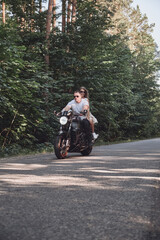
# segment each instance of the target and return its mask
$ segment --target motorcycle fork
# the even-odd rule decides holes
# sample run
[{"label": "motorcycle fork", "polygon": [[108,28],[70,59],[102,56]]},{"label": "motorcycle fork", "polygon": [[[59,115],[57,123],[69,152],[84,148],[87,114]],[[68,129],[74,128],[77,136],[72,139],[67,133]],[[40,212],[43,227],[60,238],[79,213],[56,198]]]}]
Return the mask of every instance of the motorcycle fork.
[{"label": "motorcycle fork", "polygon": [[70,137],[71,123],[70,124],[68,130],[66,133],[65,137],[66,141],[66,144],[67,152],[70,147],[71,137]]}]

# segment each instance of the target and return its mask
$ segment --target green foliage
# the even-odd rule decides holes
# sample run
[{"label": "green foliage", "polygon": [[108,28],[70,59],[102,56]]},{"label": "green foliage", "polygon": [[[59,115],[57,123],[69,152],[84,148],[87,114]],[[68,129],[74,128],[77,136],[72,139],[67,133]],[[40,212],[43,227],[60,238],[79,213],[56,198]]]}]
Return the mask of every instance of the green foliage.
[{"label": "green foliage", "polygon": [[15,142],[20,142],[24,146],[30,145],[37,140],[35,134],[39,125],[43,120],[43,113],[41,109],[41,106],[43,103],[42,97],[40,92],[41,84],[40,80],[37,74],[38,73],[37,62],[29,61],[25,59],[26,46],[23,45],[21,37],[18,35],[15,36],[15,32],[16,30],[15,26],[8,26],[2,27],[2,25],[0,29],[1,37],[1,43],[0,47],[2,53],[0,63],[0,105],[1,111],[0,140],[2,147]]},{"label": "green foliage", "polygon": [[[58,122],[53,114],[54,110],[59,111],[73,98],[73,91],[84,85],[89,90],[91,111],[97,118],[101,141],[111,141],[152,136],[160,134],[160,114],[159,89],[156,83],[157,72],[160,68],[160,60],[150,33],[151,28],[148,24],[146,17],[142,17],[139,11],[131,10],[129,1],[123,1],[123,8],[115,8],[112,1],[106,1],[95,5],[95,1],[77,1],[77,11],[75,24],[71,23],[66,26],[66,32],[62,33],[57,27],[50,36],[50,46],[47,51],[45,36],[46,11],[39,12],[39,1],[35,1],[35,8],[31,7],[31,1],[14,1],[6,0],[8,12],[6,25],[0,25],[0,107],[0,141],[2,152],[1,156],[5,156],[10,153],[15,154],[22,152],[24,148],[36,149],[40,151],[52,149],[51,147],[58,130]],[[45,56],[48,50],[50,64],[46,67]],[[125,8],[125,14],[121,11]]]}]

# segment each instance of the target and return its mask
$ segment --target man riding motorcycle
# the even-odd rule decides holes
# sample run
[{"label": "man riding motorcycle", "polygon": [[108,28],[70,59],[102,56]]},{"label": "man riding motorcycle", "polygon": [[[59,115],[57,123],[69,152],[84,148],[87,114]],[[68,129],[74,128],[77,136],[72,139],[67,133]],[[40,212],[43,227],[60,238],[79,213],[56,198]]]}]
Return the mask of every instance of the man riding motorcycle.
[{"label": "man riding motorcycle", "polygon": [[74,94],[74,100],[70,101],[62,111],[64,113],[72,109],[74,115],[80,115],[81,122],[82,126],[83,127],[86,134],[89,145],[92,145],[92,132],[91,128],[90,123],[87,118],[87,113],[89,109],[89,104],[87,100],[86,99],[82,99],[80,91],[75,91]]}]

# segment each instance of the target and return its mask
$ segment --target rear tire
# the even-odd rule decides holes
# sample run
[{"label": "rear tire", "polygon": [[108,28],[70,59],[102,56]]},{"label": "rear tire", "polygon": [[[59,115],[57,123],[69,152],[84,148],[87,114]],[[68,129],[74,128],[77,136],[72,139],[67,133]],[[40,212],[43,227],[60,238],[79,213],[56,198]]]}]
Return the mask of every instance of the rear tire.
[{"label": "rear tire", "polygon": [[58,159],[64,159],[67,155],[68,153],[66,145],[66,139],[62,136],[57,136],[55,140],[54,146],[55,154]]},{"label": "rear tire", "polygon": [[81,150],[81,154],[84,156],[88,156],[91,152],[92,150],[92,146],[91,146],[86,149],[82,151]]}]

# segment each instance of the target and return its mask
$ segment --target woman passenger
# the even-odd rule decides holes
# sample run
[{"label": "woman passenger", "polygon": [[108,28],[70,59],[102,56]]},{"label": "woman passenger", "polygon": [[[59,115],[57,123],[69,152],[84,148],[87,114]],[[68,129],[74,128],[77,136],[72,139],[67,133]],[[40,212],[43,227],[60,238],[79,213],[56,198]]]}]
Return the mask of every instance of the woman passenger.
[{"label": "woman passenger", "polygon": [[[97,120],[93,115],[92,115],[90,111],[89,110],[88,115],[87,117],[90,122],[92,130],[93,139],[95,140],[97,139],[99,135],[94,132],[94,124],[99,122]],[[89,103],[89,95],[88,90],[84,87],[80,87],[80,91],[82,98],[85,98]]]}]

